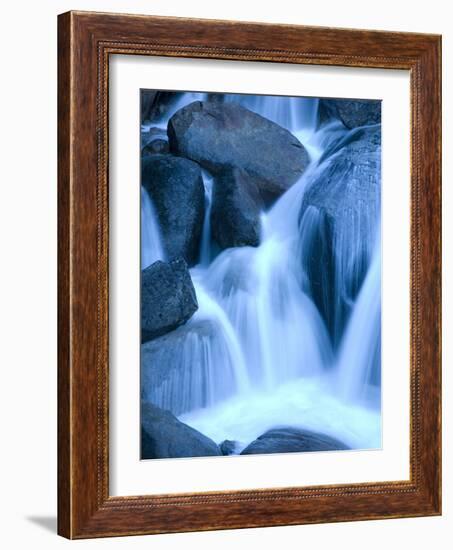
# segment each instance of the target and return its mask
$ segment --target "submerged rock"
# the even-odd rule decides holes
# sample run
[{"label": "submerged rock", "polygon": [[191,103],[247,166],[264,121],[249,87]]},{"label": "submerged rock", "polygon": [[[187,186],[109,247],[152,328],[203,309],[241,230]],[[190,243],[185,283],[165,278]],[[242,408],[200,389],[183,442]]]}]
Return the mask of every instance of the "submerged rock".
[{"label": "submerged rock", "polygon": [[141,378],[142,398],[170,411],[177,415],[207,406],[226,398],[234,392],[236,388],[231,352],[220,328],[214,320],[198,320],[194,318],[188,323],[160,337],[142,344],[141,349]]},{"label": "submerged rock", "polygon": [[218,456],[222,454],[217,444],[201,433],[180,421],[171,413],[147,402],[142,402],[141,409],[141,458],[144,459]]},{"label": "submerged rock", "polygon": [[186,263],[182,258],[169,263],[157,261],[142,271],[141,280],[141,327],[142,341],[150,340],[168,332],[185,323],[194,313],[198,308],[195,292]]},{"label": "submerged rock", "polygon": [[338,440],[324,434],[317,433],[307,430],[289,427],[283,427],[269,430],[260,436],[245,448],[241,453],[242,455],[302,452],[328,451],[337,450],[346,450],[349,448]]},{"label": "submerged rock", "polygon": [[236,450],[238,447],[238,442],[231,440],[224,440],[220,445],[220,449],[221,453],[225,456],[236,454]]},{"label": "submerged rock", "polygon": [[147,156],[142,159],[142,184],[149,193],[156,211],[162,236],[163,245],[166,253],[166,257],[171,260],[182,256],[189,265],[194,265],[198,258],[204,218],[205,205],[204,190],[200,167],[192,161],[166,154]]},{"label": "submerged rock", "polygon": [[367,125],[381,124],[381,101],[377,100],[345,99],[320,99],[318,111],[318,120],[321,125],[333,119],[338,119],[349,129]]},{"label": "submerged rock", "polygon": [[309,156],[302,144],[287,130],[259,115],[235,103],[203,102],[196,101],[179,110],[171,118],[168,125],[170,149],[174,154],[186,157],[199,163],[213,174],[222,173],[225,169],[238,168],[242,170],[255,180],[263,197],[273,199],[279,196],[297,181],[309,163]]},{"label": "submerged rock", "polygon": [[310,292],[328,327],[334,346],[338,345],[353,303],[359,291],[367,271],[379,229],[381,168],[380,153],[380,125],[352,130],[342,139],[334,143],[323,155],[304,196],[300,214],[300,241],[301,259]]},{"label": "submerged rock", "polygon": [[211,226],[212,236],[221,249],[240,246],[258,246],[260,239],[260,214],[263,207],[263,203],[256,185],[252,179],[243,171],[238,169],[227,169],[214,180],[211,214]]}]

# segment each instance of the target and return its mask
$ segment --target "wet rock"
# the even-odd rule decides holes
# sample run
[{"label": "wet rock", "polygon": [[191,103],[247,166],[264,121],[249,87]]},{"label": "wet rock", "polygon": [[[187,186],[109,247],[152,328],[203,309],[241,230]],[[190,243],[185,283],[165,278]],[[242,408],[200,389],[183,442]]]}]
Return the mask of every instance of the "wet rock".
[{"label": "wet rock", "polygon": [[214,182],[211,215],[211,226],[212,236],[221,249],[240,246],[258,246],[260,239],[260,214],[263,207],[263,203],[257,186],[251,178],[244,171],[237,169],[227,169],[215,178]]},{"label": "wet rock", "polygon": [[343,123],[347,128],[351,129],[362,126],[368,125],[381,124],[381,101],[377,100],[343,99],[323,99],[319,100],[318,117],[320,125],[330,121],[333,119],[337,119]]},{"label": "wet rock", "polygon": [[359,291],[367,271],[379,227],[381,170],[380,125],[352,130],[326,150],[307,187],[303,200],[300,216],[301,261],[307,276],[309,290],[328,327],[334,346],[339,344],[353,303]]},{"label": "wet rock", "polygon": [[289,427],[282,427],[269,430],[260,436],[245,448],[241,453],[242,455],[305,452],[327,451],[338,450],[345,450],[349,448],[341,442],[327,435],[313,432],[308,430]]},{"label": "wet rock", "polygon": [[259,115],[235,103],[205,102],[196,101],[177,111],[171,118],[168,125],[168,131],[170,150],[175,154],[194,160],[215,175],[221,173],[226,169],[239,168],[254,179],[262,196],[268,200],[272,200],[279,196],[297,181],[309,163],[309,156],[302,144],[287,130]]},{"label": "wet rock", "polygon": [[147,144],[142,150],[142,156],[147,156],[157,154],[165,154],[169,152],[169,148],[168,141],[163,139],[155,139]]},{"label": "wet rock", "polygon": [[180,421],[171,413],[147,402],[142,402],[141,409],[141,458],[145,459],[220,456],[221,452],[217,444],[201,433]]},{"label": "wet rock", "polygon": [[238,442],[231,440],[224,440],[220,445],[220,450],[223,455],[226,456],[237,454],[236,450],[238,446]]},{"label": "wet rock", "polygon": [[168,155],[154,155],[142,158],[142,184],[149,193],[156,211],[162,236],[163,245],[167,258],[171,260],[182,256],[189,265],[194,265],[198,259],[204,216],[205,206],[204,189],[200,166],[187,159],[173,156]]},{"label": "wet rock", "polygon": [[143,343],[166,333],[185,323],[194,313],[198,308],[195,292],[186,263],[182,258],[169,263],[157,261],[142,271],[141,282],[141,330]]},{"label": "wet rock", "polygon": [[147,130],[142,130],[141,135],[141,145],[142,151],[149,144],[158,139],[160,139],[168,141],[166,132],[164,129],[157,127],[152,127]]},{"label": "wet rock", "polygon": [[177,101],[180,99],[184,92],[161,91],[147,90],[142,90],[141,107],[141,122],[147,124],[153,123],[155,124],[159,121],[164,120],[169,114]]}]

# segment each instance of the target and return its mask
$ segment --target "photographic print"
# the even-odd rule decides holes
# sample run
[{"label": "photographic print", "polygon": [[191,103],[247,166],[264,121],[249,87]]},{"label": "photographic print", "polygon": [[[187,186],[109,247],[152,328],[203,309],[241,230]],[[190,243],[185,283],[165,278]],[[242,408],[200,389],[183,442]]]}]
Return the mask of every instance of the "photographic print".
[{"label": "photographic print", "polygon": [[141,90],[140,150],[141,186],[141,459],[153,459],[381,449],[381,104],[380,100],[319,98],[150,90]]}]

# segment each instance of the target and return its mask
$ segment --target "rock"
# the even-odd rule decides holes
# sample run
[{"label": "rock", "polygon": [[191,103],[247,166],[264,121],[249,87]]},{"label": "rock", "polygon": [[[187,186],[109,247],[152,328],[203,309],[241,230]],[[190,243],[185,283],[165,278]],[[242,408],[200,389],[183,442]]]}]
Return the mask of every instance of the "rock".
[{"label": "rock", "polygon": [[166,334],[141,345],[141,398],[178,415],[213,404],[230,396],[237,388],[230,348],[221,328],[212,320],[191,318],[189,322]]},{"label": "rock", "polygon": [[260,214],[264,205],[256,185],[252,179],[243,171],[238,169],[227,169],[214,179],[211,213],[211,228],[212,236],[221,249],[240,246],[258,246],[260,239]]},{"label": "rock", "polygon": [[225,456],[233,455],[236,454],[236,450],[238,446],[238,442],[230,440],[224,440],[220,445],[220,449],[221,453]]},{"label": "rock", "polygon": [[351,129],[367,125],[381,124],[381,101],[377,100],[343,99],[320,99],[318,110],[318,120],[321,125],[333,119],[339,119],[347,128]]},{"label": "rock", "polygon": [[164,129],[157,127],[152,127],[147,130],[142,130],[141,135],[141,147],[142,151],[149,144],[156,140],[160,139],[164,140],[168,142],[166,131]]},{"label": "rock", "polygon": [[226,169],[239,168],[255,180],[263,197],[267,200],[272,200],[279,196],[297,181],[309,163],[309,156],[302,144],[287,130],[259,115],[235,103],[205,102],[196,101],[177,111],[171,118],[168,125],[168,133],[171,153],[192,159],[215,175],[221,173]]},{"label": "rock", "polygon": [[161,91],[146,90],[142,91],[141,106],[141,119],[142,123],[155,123],[160,120],[165,119],[169,114],[177,101],[180,99],[184,92]]},{"label": "rock", "polygon": [[168,141],[161,139],[155,139],[147,144],[142,150],[142,156],[147,156],[157,154],[165,154],[169,152],[169,148]]},{"label": "rock", "polygon": [[352,130],[341,139],[332,144],[325,152],[304,194],[300,216],[300,236],[301,260],[309,282],[309,290],[328,327],[335,348],[339,343],[353,303],[364,279],[375,244],[376,232],[379,228],[381,167],[380,156],[380,124],[376,126]]},{"label": "rock", "polygon": [[336,450],[346,450],[349,448],[341,442],[329,436],[303,429],[288,427],[270,429],[260,436],[242,451],[240,455],[284,453],[301,452],[331,451]]},{"label": "rock", "polygon": [[142,271],[141,280],[141,325],[142,341],[150,340],[168,332],[185,323],[194,313],[198,308],[195,292],[186,263],[182,258],[169,263],[157,261]]},{"label": "rock", "polygon": [[217,444],[206,436],[180,421],[171,413],[147,402],[142,402],[141,409],[141,459],[169,458],[197,457],[208,456],[220,456],[221,452]]},{"label": "rock", "polygon": [[154,90],[143,90],[141,94],[141,118],[142,124],[146,120],[152,119],[153,108],[157,104],[156,99],[158,95],[158,92]]},{"label": "rock", "polygon": [[168,259],[172,260],[182,256],[190,266],[195,264],[198,259],[204,218],[205,206],[204,188],[200,168],[197,164],[187,159],[175,157],[168,155],[154,155],[142,158],[142,184],[149,193],[156,211],[162,236],[163,245]]}]

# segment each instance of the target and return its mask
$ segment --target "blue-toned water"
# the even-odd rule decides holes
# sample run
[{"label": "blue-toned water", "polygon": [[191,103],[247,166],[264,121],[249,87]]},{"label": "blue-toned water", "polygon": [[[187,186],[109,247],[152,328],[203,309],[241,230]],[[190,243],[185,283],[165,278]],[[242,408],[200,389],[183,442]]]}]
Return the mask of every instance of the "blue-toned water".
[{"label": "blue-toned water", "polygon": [[[321,176],[325,165],[317,163],[329,143],[347,130],[333,123],[317,130],[317,99],[234,95],[225,97],[225,101],[235,101],[286,128],[299,138],[309,153],[312,163],[303,175],[262,217],[261,244],[257,247],[230,248],[218,254],[211,242],[209,217],[213,180],[207,172],[203,173],[206,197],[206,215],[203,231],[199,264],[190,269],[200,308],[186,326],[205,320],[211,321],[217,336],[211,347],[209,339],[200,340],[195,333],[175,355],[175,360],[184,361],[187,378],[180,385],[176,382],[157,404],[171,410],[178,402],[186,403],[180,419],[219,443],[226,439],[240,441],[239,449],[270,428],[281,425],[305,428],[336,437],[352,448],[378,448],[381,444],[380,385],[380,281],[381,265],[379,219],[369,212],[370,229],[364,243],[362,234],[359,242],[338,243],[338,276],[334,295],[343,291],[342,278],[350,277],[352,249],[366,246],[366,275],[357,296],[349,303],[350,311],[340,344],[333,349],[325,323],[310,294],[307,273],[304,268],[304,254],[308,254],[308,243],[320,222],[316,209],[307,209],[301,221],[300,214],[304,194],[312,178]],[[157,220],[148,197],[142,198],[142,264],[147,265],[162,255]],[[169,117],[178,109],[195,100],[205,100],[207,95],[187,93],[180,96],[159,124],[165,127]],[[200,407],[196,387],[206,387],[206,378],[209,386],[206,407]],[[354,237],[354,233],[345,232],[345,239]]]}]

